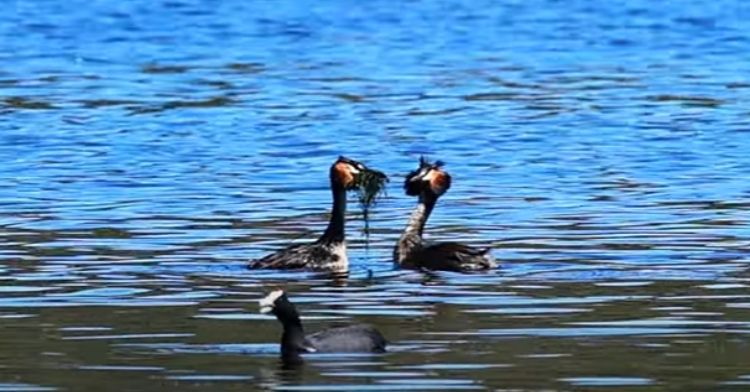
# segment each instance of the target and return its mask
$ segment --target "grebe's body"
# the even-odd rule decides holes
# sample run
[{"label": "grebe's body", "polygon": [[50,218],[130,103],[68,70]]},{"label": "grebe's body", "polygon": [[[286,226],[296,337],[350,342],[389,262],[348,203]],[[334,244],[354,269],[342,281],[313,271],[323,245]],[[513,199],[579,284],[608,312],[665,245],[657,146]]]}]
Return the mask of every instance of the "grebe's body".
[{"label": "grebe's body", "polygon": [[340,157],[330,168],[330,180],[333,202],[331,215],[329,223],[323,235],[316,241],[312,243],[294,245],[281,250],[251,262],[250,268],[259,269],[307,269],[317,271],[342,272],[348,271],[348,262],[345,235],[345,218],[347,199],[346,191],[356,189],[359,183],[358,178],[364,171],[375,172],[366,168],[362,163],[344,157]]},{"label": "grebe's body", "polygon": [[423,239],[423,233],[424,227],[438,199],[442,195],[450,188],[451,178],[449,174],[441,169],[442,163],[438,162],[431,164],[420,158],[420,167],[408,175],[404,184],[406,194],[410,196],[418,196],[418,204],[413,211],[405,229],[400,238],[394,250],[393,260],[400,266],[406,268],[453,271],[464,272],[491,269],[497,267],[489,248],[480,249],[456,242],[448,242],[434,243]]},{"label": "grebe's body", "polygon": [[261,313],[273,313],[283,326],[281,342],[281,358],[286,363],[298,363],[302,361],[301,354],[306,353],[352,353],[357,352],[368,353],[380,353],[385,352],[387,342],[380,332],[372,326],[365,324],[358,324],[328,329],[306,336],[296,308],[288,299],[283,290],[275,290],[259,301]]},{"label": "grebe's body", "polygon": [[306,269],[318,271],[344,272],[348,270],[348,261],[345,241],[325,242],[315,241],[315,243],[294,245],[253,261],[249,268],[258,269]]}]

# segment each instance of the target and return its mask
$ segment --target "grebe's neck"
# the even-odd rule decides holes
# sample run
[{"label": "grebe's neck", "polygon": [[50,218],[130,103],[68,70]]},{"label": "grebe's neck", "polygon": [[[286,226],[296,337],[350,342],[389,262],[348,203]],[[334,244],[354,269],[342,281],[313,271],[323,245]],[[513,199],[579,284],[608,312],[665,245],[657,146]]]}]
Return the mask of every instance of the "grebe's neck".
[{"label": "grebe's neck", "polygon": [[408,236],[416,236],[421,237],[423,233],[424,227],[437,201],[437,197],[434,195],[426,193],[422,193],[419,197],[419,202],[412,213],[402,236],[402,238]]},{"label": "grebe's neck", "polygon": [[419,202],[413,211],[405,228],[394,250],[394,259],[397,263],[402,264],[407,263],[414,251],[421,249],[423,242],[422,236],[424,227],[435,205],[437,198],[434,194],[423,193],[419,196]]},{"label": "grebe's neck", "polygon": [[345,228],[346,198],[346,190],[340,185],[333,181],[332,180],[331,186],[333,201],[331,214],[328,226],[323,234],[318,241],[321,243],[340,243],[345,241]]}]

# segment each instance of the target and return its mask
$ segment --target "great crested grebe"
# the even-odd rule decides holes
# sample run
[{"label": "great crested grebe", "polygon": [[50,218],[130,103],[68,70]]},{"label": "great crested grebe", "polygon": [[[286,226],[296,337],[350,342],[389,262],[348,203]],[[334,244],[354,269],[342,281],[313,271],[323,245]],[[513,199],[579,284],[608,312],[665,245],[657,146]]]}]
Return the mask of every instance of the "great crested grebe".
[{"label": "great crested grebe", "polygon": [[283,289],[276,289],[259,301],[260,312],[274,314],[279,322],[283,325],[283,332],[281,340],[281,358],[286,363],[298,363],[302,361],[300,354],[307,353],[352,353],[356,352],[367,353],[381,353],[385,352],[387,342],[380,332],[372,326],[364,324],[358,324],[328,329],[306,336],[296,308],[288,299]]},{"label": "great crested grebe", "polygon": [[313,243],[293,245],[264,257],[252,261],[249,267],[253,269],[307,269],[317,271],[342,272],[348,271],[348,262],[345,238],[345,216],[347,200],[346,190],[360,189],[364,195],[363,199],[369,204],[374,198],[374,194],[380,192],[387,178],[383,173],[368,168],[362,163],[340,156],[333,164],[330,169],[330,181],[333,199],[332,210],[328,226],[322,236]]},{"label": "great crested grebe", "polygon": [[490,248],[479,249],[467,245],[454,242],[430,243],[422,238],[424,227],[439,197],[449,189],[451,184],[451,177],[446,171],[442,170],[443,163],[437,160],[434,164],[421,157],[418,169],[408,174],[404,184],[405,193],[410,196],[418,196],[418,204],[413,211],[405,229],[400,238],[394,250],[394,262],[405,268],[454,271],[464,272],[488,269],[496,267],[495,260],[489,252]]}]

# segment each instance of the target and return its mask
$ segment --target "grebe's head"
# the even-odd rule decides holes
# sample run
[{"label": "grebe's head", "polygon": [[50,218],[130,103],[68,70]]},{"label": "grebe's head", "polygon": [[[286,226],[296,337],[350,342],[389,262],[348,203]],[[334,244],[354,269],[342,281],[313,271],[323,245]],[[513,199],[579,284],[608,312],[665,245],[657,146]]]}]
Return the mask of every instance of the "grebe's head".
[{"label": "grebe's head", "polygon": [[420,157],[420,163],[419,168],[409,173],[406,177],[404,184],[405,193],[410,196],[418,196],[424,191],[429,192],[439,197],[445,193],[450,188],[451,182],[451,177],[446,171],[442,170],[443,162],[439,161],[431,163],[423,157]]},{"label": "grebe's head", "polygon": [[368,199],[371,199],[384,190],[384,186],[388,179],[386,175],[380,171],[369,168],[362,163],[340,155],[337,160],[331,167],[331,180],[345,189],[350,190],[358,189],[368,195]]},{"label": "grebe's head", "polygon": [[342,156],[340,156],[337,160],[331,167],[330,175],[333,182],[343,187],[344,189],[349,190],[356,189],[359,181],[358,180],[360,175],[368,169],[362,163]]}]

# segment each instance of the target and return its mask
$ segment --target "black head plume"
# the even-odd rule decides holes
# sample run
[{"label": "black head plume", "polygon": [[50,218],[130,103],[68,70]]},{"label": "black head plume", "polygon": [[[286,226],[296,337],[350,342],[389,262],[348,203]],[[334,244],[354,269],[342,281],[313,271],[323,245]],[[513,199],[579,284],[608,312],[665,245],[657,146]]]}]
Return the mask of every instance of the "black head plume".
[{"label": "black head plume", "polygon": [[[430,162],[425,156],[420,156],[419,163],[419,167],[415,170],[410,172],[405,178],[404,187],[405,193],[410,196],[418,196],[424,190],[435,188],[433,192],[439,196],[446,191],[450,185],[450,176],[440,169],[445,163],[441,161]],[[438,171],[440,175],[434,178],[427,176],[433,171]],[[435,184],[430,183],[435,181]]]}]

